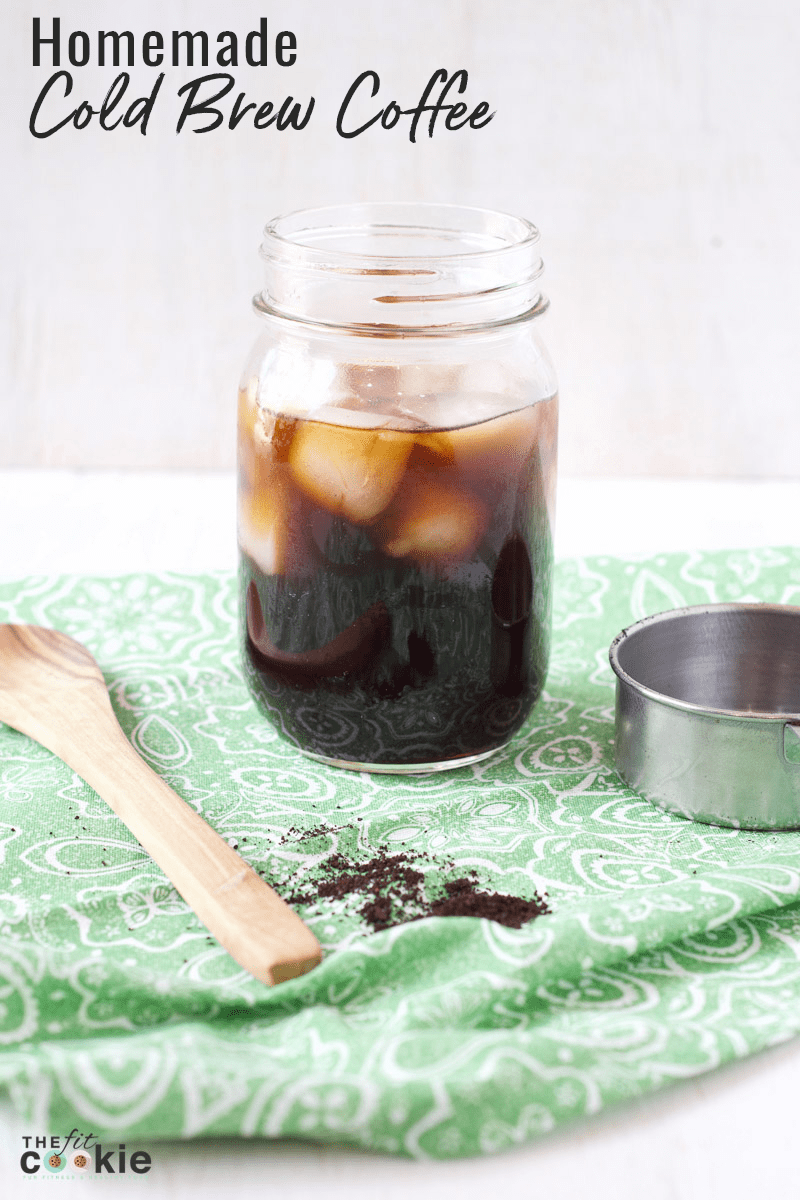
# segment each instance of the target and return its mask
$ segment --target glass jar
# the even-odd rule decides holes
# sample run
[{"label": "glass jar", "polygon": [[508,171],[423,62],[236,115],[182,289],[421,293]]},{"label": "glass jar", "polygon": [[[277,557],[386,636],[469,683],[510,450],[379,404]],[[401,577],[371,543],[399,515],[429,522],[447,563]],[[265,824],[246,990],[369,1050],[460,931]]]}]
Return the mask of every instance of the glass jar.
[{"label": "glass jar", "polygon": [[239,537],[244,664],[250,688],[267,717],[298,750],[327,763],[357,769],[404,773],[446,769],[478,761],[505,745],[524,722],[544,683],[549,654],[558,400],[555,374],[534,321],[548,306],[539,289],[538,231],[524,219],[476,209],[424,204],[365,204],[294,213],[268,224],[261,252],[266,264],[266,286],[253,302],[265,325],[243,372],[239,401]]}]

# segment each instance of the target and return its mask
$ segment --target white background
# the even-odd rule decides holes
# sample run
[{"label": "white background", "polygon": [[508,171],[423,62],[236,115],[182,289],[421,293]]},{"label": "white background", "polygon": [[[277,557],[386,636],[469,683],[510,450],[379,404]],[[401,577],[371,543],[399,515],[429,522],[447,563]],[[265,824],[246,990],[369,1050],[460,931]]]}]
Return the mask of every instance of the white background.
[{"label": "white background", "polygon": [[[248,304],[260,281],[257,248],[263,223],[279,211],[338,201],[399,198],[472,203],[522,213],[541,226],[551,308],[545,333],[561,377],[563,414],[557,550],[562,555],[776,544],[795,540],[800,503],[799,370],[800,7],[786,0],[487,0],[295,0],[291,3],[120,0],[5,0],[0,9],[0,183],[2,194],[0,324],[0,578],[52,571],[200,570],[234,565],[233,476],[203,471],[232,465],[234,397],[240,366],[258,326]],[[496,1159],[422,1165],[337,1149],[233,1141],[154,1146],[150,1179],[116,1179],[103,1187],[158,1196],[407,1197],[547,1196],[551,1200],[741,1200],[756,1194],[770,1200],[798,1195],[795,1144],[800,1050],[796,1042]],[[68,130],[39,142],[26,131],[30,108],[52,68],[30,66],[31,16],[62,18],[64,37],[74,29],[250,30],[267,14],[272,32],[292,28],[300,41],[296,67],[236,68],[237,85],[254,100],[316,97],[317,111],[301,134],[246,129],[175,137],[176,89],[196,71],[169,69],[148,133]],[[486,129],[409,142],[402,127],[344,142],[334,132],[335,111],[355,75],[370,67],[382,76],[381,99],[413,105],[432,71],[469,69],[469,99],[488,99],[498,115]],[[27,1194],[17,1162],[23,1123],[3,1110],[0,1180],[12,1196]],[[99,104],[115,71],[73,68],[75,99]],[[146,92],[157,72],[134,67],[130,97]]]},{"label": "white background", "polygon": [[[560,373],[563,411],[562,472],[586,476],[799,477],[800,225],[800,5],[780,0],[417,0],[297,0],[286,2],[199,0],[4,0],[0,43],[3,191],[0,386],[0,465],[219,468],[233,463],[233,398],[244,355],[258,328],[248,305],[260,281],[257,247],[265,220],[283,210],[348,200],[413,199],[470,203],[525,214],[541,227],[551,309],[544,332]],[[175,133],[180,85],[203,70],[169,67],[147,131],[67,128],[42,141],[27,132],[30,110],[53,65],[31,67],[32,16],[38,14],[48,35],[54,14],[62,18],[62,40],[81,28],[95,41],[98,29],[132,29],[138,50],[127,99],[148,93],[158,72],[140,64],[141,34],[151,29],[233,30],[243,37],[266,14],[271,35],[290,28],[298,38],[297,65],[233,68],[237,87],[252,101],[316,98],[316,109],[303,132],[223,128],[207,134]],[[408,121],[346,141],[335,133],[335,115],[348,86],[367,67],[381,75],[378,105],[393,99],[412,107],[434,69],[469,70],[468,102],[489,101],[497,115],[488,127],[407,140]],[[70,68],[75,84],[69,103],[55,91],[45,111],[59,117],[84,98],[97,108],[116,73],[113,66]]]}]

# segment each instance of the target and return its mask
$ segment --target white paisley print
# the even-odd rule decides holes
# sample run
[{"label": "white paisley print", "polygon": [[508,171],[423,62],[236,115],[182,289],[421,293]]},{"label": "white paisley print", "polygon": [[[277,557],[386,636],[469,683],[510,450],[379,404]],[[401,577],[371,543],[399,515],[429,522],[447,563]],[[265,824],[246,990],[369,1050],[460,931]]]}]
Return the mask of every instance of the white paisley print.
[{"label": "white paisley print", "polygon": [[467,769],[413,778],[341,772],[306,760],[266,724],[249,697],[239,669],[234,576],[139,575],[113,579],[35,578],[0,587],[0,620],[56,626],[85,643],[102,665],[119,720],[140,755],[278,889],[299,885],[308,896],[320,864],[337,852],[357,863],[381,846],[419,856],[426,872],[474,870],[485,888],[524,897],[545,894],[552,912],[517,930],[472,918],[429,918],[371,934],[359,914],[358,898],[315,901],[300,911],[325,946],[325,959],[313,973],[269,990],[245,974],[225,954],[110,810],[61,762],[13,729],[0,725],[0,1081],[24,1116],[117,1137],[282,1136],[355,1144],[396,1154],[440,1158],[495,1152],[789,1038],[800,1028],[800,833],[753,833],[700,825],[656,809],[624,787],[613,766],[614,681],[606,657],[611,638],[633,619],[680,604],[740,600],[800,604],[800,550],[766,550],[563,561],[556,569],[553,655],[545,693],[518,737],[498,756]]}]

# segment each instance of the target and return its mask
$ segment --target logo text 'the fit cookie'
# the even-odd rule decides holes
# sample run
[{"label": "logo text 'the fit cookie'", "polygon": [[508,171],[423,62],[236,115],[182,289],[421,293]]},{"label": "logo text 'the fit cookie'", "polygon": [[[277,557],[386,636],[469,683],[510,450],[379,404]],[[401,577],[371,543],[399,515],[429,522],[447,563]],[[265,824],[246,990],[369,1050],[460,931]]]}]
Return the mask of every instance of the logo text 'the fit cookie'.
[{"label": "logo text 'the fit cookie'", "polygon": [[149,1173],[152,1164],[150,1155],[146,1151],[136,1150],[129,1153],[124,1142],[105,1150],[92,1133],[83,1134],[74,1128],[68,1136],[48,1135],[26,1135],[21,1138],[25,1148],[20,1157],[20,1166],[23,1172],[29,1175],[37,1174],[42,1168],[51,1173],[59,1173],[66,1169],[82,1174],[91,1171],[97,1174],[116,1174],[133,1173],[139,1175]]}]

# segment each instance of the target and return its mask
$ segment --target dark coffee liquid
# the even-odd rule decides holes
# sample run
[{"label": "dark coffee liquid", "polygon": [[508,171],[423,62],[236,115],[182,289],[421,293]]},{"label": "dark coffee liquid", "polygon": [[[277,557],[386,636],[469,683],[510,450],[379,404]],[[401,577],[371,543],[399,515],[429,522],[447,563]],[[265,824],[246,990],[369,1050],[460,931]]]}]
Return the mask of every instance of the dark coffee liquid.
[{"label": "dark coffee liquid", "polygon": [[548,661],[552,544],[549,514],[554,478],[556,398],[461,430],[407,432],[354,429],[259,414],[250,433],[246,421],[241,432],[241,598],[246,672],[254,695],[276,726],[300,749],[328,758],[375,765],[431,763],[480,755],[505,743],[521,725],[543,686]]}]

